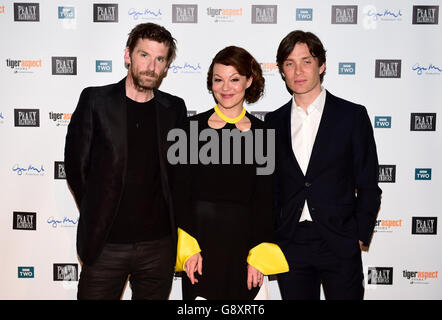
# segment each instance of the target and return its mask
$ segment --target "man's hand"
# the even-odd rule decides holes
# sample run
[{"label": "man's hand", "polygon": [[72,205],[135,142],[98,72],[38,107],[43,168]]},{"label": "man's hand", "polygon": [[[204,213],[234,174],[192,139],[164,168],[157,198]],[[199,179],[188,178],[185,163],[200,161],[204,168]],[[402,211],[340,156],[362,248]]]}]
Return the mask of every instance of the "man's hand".
[{"label": "man's hand", "polygon": [[365,246],[363,242],[360,240],[359,239],[360,250],[363,251],[368,251],[368,246]]}]

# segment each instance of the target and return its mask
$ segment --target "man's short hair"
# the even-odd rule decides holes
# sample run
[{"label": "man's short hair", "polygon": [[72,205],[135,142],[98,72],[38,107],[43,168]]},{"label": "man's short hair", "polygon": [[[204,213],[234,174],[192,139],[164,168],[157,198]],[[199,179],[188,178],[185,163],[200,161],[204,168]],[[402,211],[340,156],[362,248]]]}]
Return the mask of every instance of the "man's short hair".
[{"label": "man's short hair", "polygon": [[[283,64],[294,48],[297,43],[301,43],[306,44],[309,49],[311,55],[318,59],[318,65],[321,66],[326,62],[326,52],[320,39],[314,34],[310,32],[305,32],[301,30],[296,30],[289,33],[281,42],[278,48],[276,60],[280,73],[283,74]],[[322,84],[325,73],[325,68],[324,71],[320,76],[320,80]]]},{"label": "man's short hair", "polygon": [[176,55],[176,40],[172,36],[170,32],[162,26],[154,23],[142,23],[134,27],[129,34],[126,46],[129,48],[129,52],[131,55],[139,39],[147,39],[162,43],[168,48],[168,53],[167,60],[168,66],[175,59]]}]

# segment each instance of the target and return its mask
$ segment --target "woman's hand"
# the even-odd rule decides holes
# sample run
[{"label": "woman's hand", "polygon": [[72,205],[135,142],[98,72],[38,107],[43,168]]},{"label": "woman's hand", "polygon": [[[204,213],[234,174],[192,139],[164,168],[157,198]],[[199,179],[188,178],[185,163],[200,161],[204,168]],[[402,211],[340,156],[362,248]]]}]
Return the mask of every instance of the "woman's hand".
[{"label": "woman's hand", "polygon": [[202,275],[202,257],[200,253],[197,253],[189,258],[186,262],[185,265],[185,271],[192,284],[197,283],[198,283],[198,279],[196,279],[194,274],[197,270],[199,275]]},{"label": "woman's hand", "polygon": [[261,272],[249,264],[247,268],[248,268],[247,285],[248,289],[251,290],[253,285],[253,287],[259,286],[260,287],[261,287],[263,282],[264,276]]}]

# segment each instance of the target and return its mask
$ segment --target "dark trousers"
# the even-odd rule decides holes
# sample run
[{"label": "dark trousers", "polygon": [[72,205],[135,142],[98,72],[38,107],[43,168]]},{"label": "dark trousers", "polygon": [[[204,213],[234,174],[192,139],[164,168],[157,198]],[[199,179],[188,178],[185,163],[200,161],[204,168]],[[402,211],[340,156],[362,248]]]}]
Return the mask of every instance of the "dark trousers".
[{"label": "dark trousers", "polygon": [[106,244],[101,254],[95,262],[91,265],[87,265],[83,264],[79,281],[77,298],[80,300],[115,300],[121,298],[128,276],[131,287],[133,300],[147,299],[152,300],[164,300],[168,298],[171,288],[173,279],[175,259],[175,250],[171,236],[159,240],[140,242],[132,244]]},{"label": "dark trousers", "polygon": [[349,258],[337,257],[329,248],[325,241],[321,238],[315,222],[300,222],[297,227],[295,238],[285,252],[286,257],[290,268],[289,272],[278,275],[278,282],[281,294],[283,300],[320,300],[320,285],[322,284],[324,291],[325,298],[328,300],[362,300],[364,293],[362,261],[360,252],[354,256]]}]

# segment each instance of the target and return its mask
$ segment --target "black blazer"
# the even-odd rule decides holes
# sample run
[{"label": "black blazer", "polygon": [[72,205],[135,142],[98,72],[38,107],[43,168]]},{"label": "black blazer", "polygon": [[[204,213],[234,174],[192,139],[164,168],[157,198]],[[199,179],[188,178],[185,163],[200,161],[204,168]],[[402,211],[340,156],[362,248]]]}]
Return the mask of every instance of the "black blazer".
[{"label": "black blazer", "polygon": [[[77,107],[73,113],[67,132],[65,148],[65,168],[67,181],[72,191],[80,213],[77,235],[77,248],[78,254],[83,263],[92,264],[101,252],[117,212],[124,185],[127,161],[127,118],[125,83],[125,78],[118,83],[100,87],[88,87],[82,91]],[[160,155],[161,182],[163,194],[168,205],[172,230],[176,230],[173,213],[173,208],[169,183],[169,165],[167,161],[167,151],[169,144],[166,139],[168,131],[173,128],[181,125],[187,115],[186,106],[182,99],[158,90],[154,89],[156,108],[158,135],[158,151]]]},{"label": "black blazer", "polygon": [[325,105],[305,177],[292,151],[291,134],[291,114],[292,100],[280,108],[266,115],[266,123],[276,131],[275,199],[276,225],[276,240],[283,249],[287,247],[294,234],[306,199],[312,219],[317,222],[321,234],[330,247],[338,256],[349,257],[359,250],[359,239],[368,245],[373,232],[380,203],[381,190],[378,186],[378,161],[372,126],[365,107],[355,104],[332,95],[327,90]]}]

